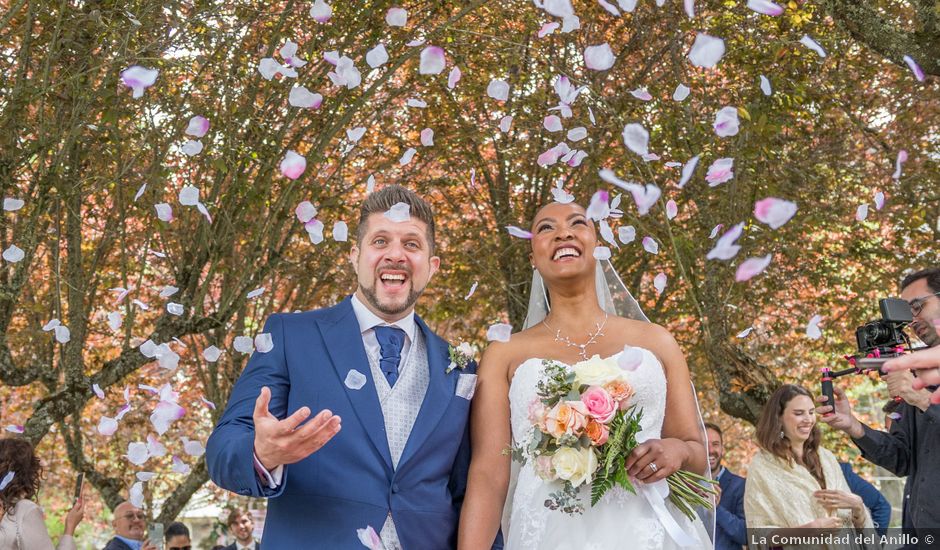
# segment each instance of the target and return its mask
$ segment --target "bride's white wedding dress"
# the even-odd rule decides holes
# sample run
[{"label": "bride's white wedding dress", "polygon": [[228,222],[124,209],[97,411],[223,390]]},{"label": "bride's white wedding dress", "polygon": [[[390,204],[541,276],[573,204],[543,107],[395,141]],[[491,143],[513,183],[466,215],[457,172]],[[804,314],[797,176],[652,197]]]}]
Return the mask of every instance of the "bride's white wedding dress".
[{"label": "bride's white wedding dress", "polygon": [[[633,550],[683,548],[674,541],[646,498],[639,493],[635,495],[619,487],[613,487],[595,506],[591,507],[590,484],[581,485],[579,495],[586,511],[581,515],[571,515],[547,508],[545,502],[549,494],[560,489],[560,484],[543,481],[538,477],[530,461],[520,467],[511,488],[507,506],[511,506],[506,544],[506,550],[530,550],[569,549],[600,550],[626,548]],[[660,438],[666,402],[666,381],[662,365],[653,353],[644,349],[642,364],[635,370],[628,373],[629,381],[636,392],[632,402],[644,410],[638,441]],[[528,418],[529,405],[537,397],[536,386],[542,375],[543,359],[531,358],[521,364],[514,373],[509,392],[513,442],[526,441],[534,428]],[[701,520],[691,521],[667,501],[664,508],[683,531],[694,539],[694,548],[711,548],[712,544]]]}]

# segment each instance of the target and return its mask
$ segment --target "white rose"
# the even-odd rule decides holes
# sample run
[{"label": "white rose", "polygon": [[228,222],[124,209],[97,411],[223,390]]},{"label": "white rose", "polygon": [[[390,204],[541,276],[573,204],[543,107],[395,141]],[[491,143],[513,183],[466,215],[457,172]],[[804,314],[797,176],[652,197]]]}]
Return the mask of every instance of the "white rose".
[{"label": "white rose", "polygon": [[607,359],[601,359],[597,354],[587,360],[580,362],[572,367],[576,375],[576,380],[579,385],[598,386],[602,386],[621,377],[622,371],[617,364],[615,359],[611,358]]},{"label": "white rose", "polygon": [[584,483],[589,482],[598,465],[597,459],[593,449],[589,447],[578,449],[567,447],[562,447],[555,452],[552,458],[552,465],[558,478],[569,481],[574,487],[578,487]]}]

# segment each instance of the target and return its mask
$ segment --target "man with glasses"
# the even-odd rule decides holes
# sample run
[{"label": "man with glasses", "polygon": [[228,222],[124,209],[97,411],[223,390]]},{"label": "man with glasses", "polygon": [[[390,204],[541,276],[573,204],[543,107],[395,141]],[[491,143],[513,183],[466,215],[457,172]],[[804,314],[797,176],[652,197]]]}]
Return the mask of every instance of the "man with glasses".
[{"label": "man with glasses", "polygon": [[[902,521],[904,528],[915,531],[940,528],[940,507],[936,506],[935,497],[940,491],[940,405],[931,405],[929,389],[913,389],[913,376],[909,370],[889,372],[885,377],[890,395],[900,396],[903,400],[893,416],[888,432],[875,430],[859,421],[854,415],[842,389],[835,388],[835,408],[825,404],[816,409],[822,421],[848,434],[867,460],[881,466],[899,476],[907,476]],[[910,328],[927,347],[940,347],[940,267],[920,270],[905,277],[901,284],[901,297],[910,304],[913,316]]]},{"label": "man with glasses", "polygon": [[123,501],[114,510],[114,517],[112,524],[115,534],[103,550],[157,550],[157,547],[146,540],[147,515],[128,501]]}]

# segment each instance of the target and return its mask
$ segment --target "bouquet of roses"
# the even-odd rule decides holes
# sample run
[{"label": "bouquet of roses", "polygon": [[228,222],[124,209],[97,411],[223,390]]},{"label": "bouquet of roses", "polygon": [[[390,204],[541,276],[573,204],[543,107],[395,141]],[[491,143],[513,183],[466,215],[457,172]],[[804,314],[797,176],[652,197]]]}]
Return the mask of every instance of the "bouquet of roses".
[{"label": "bouquet of roses", "polygon": [[[530,439],[511,449],[513,459],[523,463],[532,459],[537,476],[547,481],[559,481],[563,484],[560,490],[549,495],[546,506],[570,514],[582,514],[585,509],[578,496],[578,488],[585,483],[591,483],[591,505],[595,505],[607,491],[616,486],[637,494],[625,468],[626,458],[637,445],[636,437],[641,428],[642,410],[630,403],[635,391],[627,381],[626,372],[614,358],[602,359],[596,356],[578,363],[569,368],[552,360],[543,360],[544,374],[537,386],[538,397],[529,406],[529,418],[535,428]],[[710,487],[714,481],[681,469],[667,477],[670,501],[690,519],[694,517],[695,506],[712,507],[707,495],[715,493]]]}]

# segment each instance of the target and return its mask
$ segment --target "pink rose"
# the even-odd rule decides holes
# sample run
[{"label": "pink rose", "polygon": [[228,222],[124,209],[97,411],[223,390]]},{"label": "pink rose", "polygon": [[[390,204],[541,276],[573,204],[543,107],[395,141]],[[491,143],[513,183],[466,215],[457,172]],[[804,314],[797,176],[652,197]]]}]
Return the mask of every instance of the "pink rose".
[{"label": "pink rose", "polygon": [[531,424],[540,428],[544,426],[545,418],[547,410],[545,406],[540,399],[534,399],[530,404],[528,408],[528,418]]},{"label": "pink rose", "polygon": [[576,436],[580,436],[588,421],[588,412],[584,404],[580,401],[559,401],[549,412],[546,417],[546,432],[556,438],[566,434]]},{"label": "pink rose", "polygon": [[589,414],[599,422],[606,424],[613,419],[618,409],[618,404],[604,388],[599,386],[590,386],[581,396],[581,401],[585,406]]},{"label": "pink rose", "polygon": [[534,468],[537,475],[542,479],[546,481],[553,481],[558,478],[552,465],[552,457],[549,455],[539,455],[534,462]]}]

